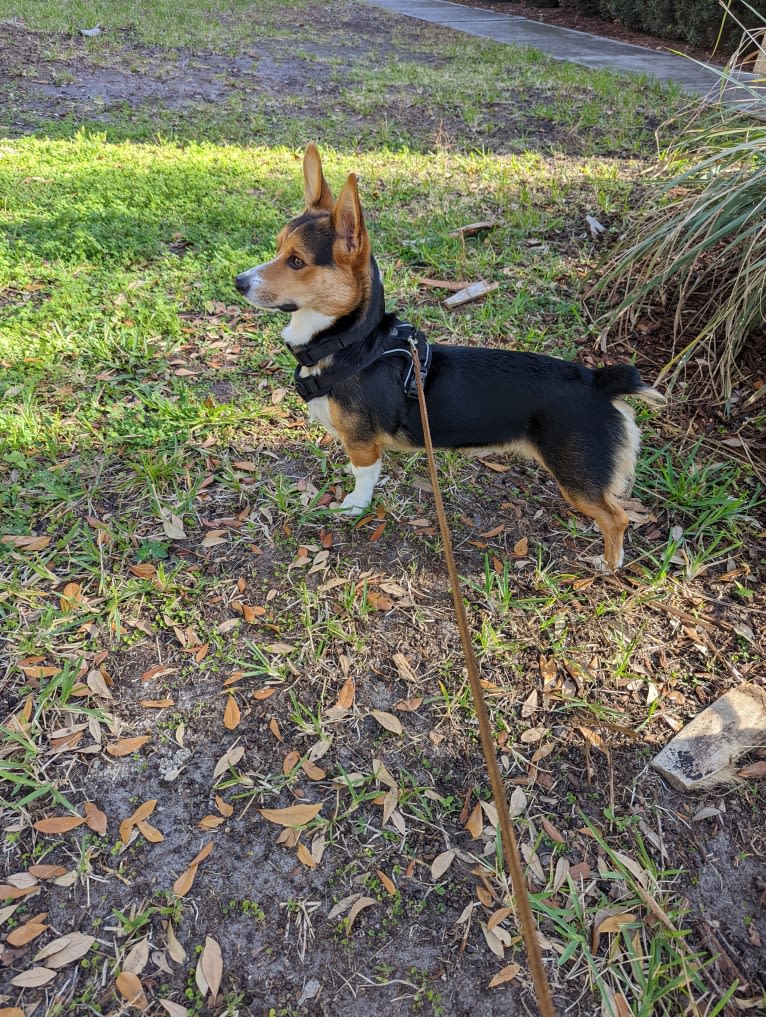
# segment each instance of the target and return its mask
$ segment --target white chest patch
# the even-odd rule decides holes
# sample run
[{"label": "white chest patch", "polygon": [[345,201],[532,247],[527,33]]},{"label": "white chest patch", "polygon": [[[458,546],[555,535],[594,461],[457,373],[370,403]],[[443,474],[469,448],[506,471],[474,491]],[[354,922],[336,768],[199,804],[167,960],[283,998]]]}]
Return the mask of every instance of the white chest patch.
[{"label": "white chest patch", "polygon": [[289,323],[282,332],[282,336],[287,344],[294,348],[307,344],[318,333],[330,327],[336,319],[308,308],[302,308],[292,313]]},{"label": "white chest patch", "polygon": [[329,398],[326,396],[320,396],[310,400],[307,404],[307,408],[310,416],[324,427],[336,439],[340,438],[339,433],[333,425],[330,417]]}]

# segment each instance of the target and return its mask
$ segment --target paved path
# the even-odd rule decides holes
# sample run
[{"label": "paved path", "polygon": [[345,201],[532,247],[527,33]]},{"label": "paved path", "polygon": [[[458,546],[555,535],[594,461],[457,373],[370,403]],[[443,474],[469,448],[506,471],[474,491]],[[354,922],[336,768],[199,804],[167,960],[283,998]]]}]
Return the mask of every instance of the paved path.
[{"label": "paved path", "polygon": [[690,94],[706,95],[716,88],[720,79],[714,68],[695,63],[690,59],[520,17],[500,14],[490,10],[469,7],[443,0],[368,0],[373,4],[395,12],[503,43],[532,47],[556,59],[569,61],[595,68],[648,75],[664,82],[673,81]]}]

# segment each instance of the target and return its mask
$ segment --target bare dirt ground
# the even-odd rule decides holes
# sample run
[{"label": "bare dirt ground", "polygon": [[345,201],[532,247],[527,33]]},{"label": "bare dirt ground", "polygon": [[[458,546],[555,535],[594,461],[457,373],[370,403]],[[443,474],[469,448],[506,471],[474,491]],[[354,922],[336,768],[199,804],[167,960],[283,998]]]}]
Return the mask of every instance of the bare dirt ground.
[{"label": "bare dirt ground", "polygon": [[[97,937],[91,960],[20,994],[10,980],[32,966],[36,943],[0,946],[0,1004],[27,1015],[127,1013],[114,991],[113,965],[139,974],[151,1013],[367,1016],[381,1013],[495,1017],[536,1013],[517,933],[502,880],[478,864],[494,855],[495,829],[485,812],[476,838],[465,827],[486,790],[427,485],[392,459],[380,511],[353,527],[309,510],[314,488],[303,414],[282,407],[276,395],[274,412],[258,441],[238,447],[240,494],[218,484],[222,462],[213,448],[206,463],[210,481],[199,497],[199,531],[173,542],[173,557],[184,564],[173,613],[159,611],[149,590],[143,611],[123,620],[129,639],[101,629],[106,658],[83,646],[75,698],[100,688],[99,705],[115,722],[78,725],[64,712],[51,736],[50,776],[73,803],[95,802],[107,815],[108,830],[47,839],[29,828],[36,809],[5,820],[7,873],[23,876],[31,865],[56,865],[48,874],[15,880],[17,920]],[[573,934],[592,941],[594,913],[578,924],[573,900],[623,900],[599,836],[636,859],[648,894],[677,903],[661,920],[689,931],[688,951],[714,955],[699,976],[710,1001],[738,978],[740,1012],[761,1013],[766,931],[766,832],[763,782],[751,781],[696,799],[673,793],[646,765],[654,751],[703,706],[744,679],[764,683],[763,533],[732,560],[647,593],[638,569],[611,578],[592,574],[598,535],[573,531],[547,477],[504,461],[446,465],[459,571],[474,582],[466,588],[509,791],[524,791],[520,814],[531,890],[562,908]],[[1,26],[0,72],[13,87],[11,133],[33,132],[36,118],[102,121],[150,103],[172,112],[217,102],[233,89],[257,94],[266,118],[285,115],[284,95],[301,94],[302,115],[333,101],[336,85],[328,68],[312,66],[312,91],[304,94],[306,64],[281,42],[262,42],[250,56],[177,51],[171,59],[121,34],[97,66],[77,38],[51,41],[17,23]],[[570,966],[562,924],[541,917],[546,961],[560,1014],[601,1013],[582,970]],[[385,47],[388,22],[377,12],[350,4],[342,28],[371,59]],[[700,407],[669,417],[662,434],[681,443],[692,433],[715,445],[724,418]],[[635,506],[629,558],[651,549],[670,526],[669,508]],[[184,354],[219,403],[235,396],[203,343],[192,336]],[[299,836],[258,810],[318,804],[329,824]],[[222,948],[223,980],[216,1003],[203,1002],[197,964],[208,936]],[[232,299],[213,314],[245,359],[255,319]],[[130,509],[109,487],[84,512],[106,520]],[[496,133],[484,142],[502,149],[520,130],[495,111]],[[118,840],[118,826],[146,802],[157,801],[147,821]],[[208,842],[188,893],[175,899],[170,889]],[[568,897],[550,889],[562,857],[576,876]],[[615,346],[615,354],[650,359],[648,342],[663,343],[661,327],[644,344]],[[34,687],[49,662],[13,657]],[[523,969],[499,989],[487,989],[500,968],[515,960]],[[556,129],[528,117],[525,125],[549,144]],[[199,572],[215,580],[213,591],[195,600]],[[121,739],[147,735],[149,740],[122,757]],[[763,440],[747,429],[747,450],[760,457]],[[620,639],[626,648],[624,673],[613,662]],[[455,851],[443,873],[431,867],[446,851]],[[267,392],[285,383],[279,372],[266,376]],[[503,932],[488,948],[487,921]],[[10,693],[5,707],[19,713],[24,703]],[[225,723],[231,690],[239,706]],[[187,1010],[161,1009],[160,997]],[[647,721],[647,688],[656,701]],[[503,603],[503,575],[512,593]]]}]

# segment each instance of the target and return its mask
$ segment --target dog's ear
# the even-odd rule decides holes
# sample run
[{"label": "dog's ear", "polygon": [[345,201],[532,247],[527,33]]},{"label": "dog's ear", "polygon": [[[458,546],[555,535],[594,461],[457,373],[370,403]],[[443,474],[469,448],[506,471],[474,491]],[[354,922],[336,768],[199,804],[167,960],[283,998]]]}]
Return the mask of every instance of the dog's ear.
[{"label": "dog's ear", "polygon": [[330,211],[333,206],[333,198],[329,186],[324,178],[321,159],[317,148],[314,143],[308,143],[304,155],[303,168],[305,191],[305,201],[307,209],[316,211],[323,210]]},{"label": "dog's ear", "polygon": [[367,235],[358,194],[356,174],[351,173],[348,178],[346,183],[337,200],[332,215],[332,221],[336,233],[341,239],[341,255],[351,260],[366,253],[367,241]]}]

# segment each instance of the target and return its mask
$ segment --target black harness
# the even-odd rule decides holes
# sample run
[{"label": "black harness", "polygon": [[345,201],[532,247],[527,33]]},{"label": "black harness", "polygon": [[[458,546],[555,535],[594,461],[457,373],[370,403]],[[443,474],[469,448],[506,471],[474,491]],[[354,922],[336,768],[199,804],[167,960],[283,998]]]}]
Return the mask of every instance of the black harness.
[{"label": "black harness", "polygon": [[[385,315],[384,294],[378,268],[373,259],[373,283],[370,303],[363,315],[340,318],[331,328],[320,334],[304,346],[290,350],[298,361],[294,376],[297,393],[306,401],[328,394],[337,384],[361,372],[383,357],[390,356],[405,356],[410,364],[403,383],[404,395],[409,398],[418,398],[411,347],[416,343],[420,365],[421,381],[424,387],[431,362],[432,350],[424,334],[409,324]],[[364,354],[346,360],[340,357],[340,363],[332,362],[330,370],[302,377],[301,367],[314,367],[324,359],[354,347],[358,348],[366,346]]]}]

